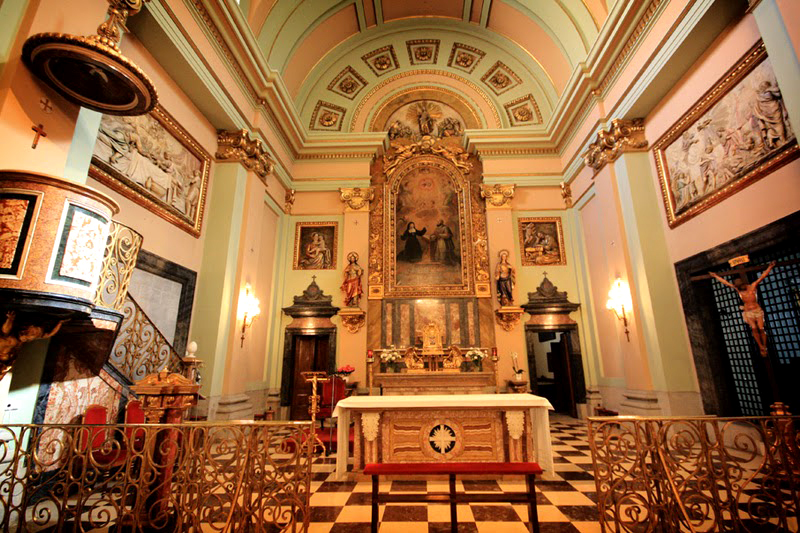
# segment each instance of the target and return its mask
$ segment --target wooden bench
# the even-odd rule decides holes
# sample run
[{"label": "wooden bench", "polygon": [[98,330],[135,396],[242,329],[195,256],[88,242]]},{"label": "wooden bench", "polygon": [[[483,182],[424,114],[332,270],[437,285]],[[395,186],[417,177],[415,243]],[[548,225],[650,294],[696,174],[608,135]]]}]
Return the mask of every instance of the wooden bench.
[{"label": "wooden bench", "polygon": [[[535,476],[542,473],[541,467],[536,463],[509,463],[503,462],[481,463],[396,463],[366,464],[363,473],[372,476],[372,494],[371,533],[378,533],[379,504],[384,503],[433,502],[450,504],[451,532],[456,533],[458,528],[457,515],[457,503],[484,502],[527,503],[529,508],[529,519],[533,533],[538,533],[539,529],[535,489]],[[379,479],[380,475],[402,475],[407,476],[426,475],[449,475],[449,493],[404,494],[381,494],[379,490]],[[458,474],[465,475],[524,475],[526,482],[526,492],[506,493],[456,493],[456,478]]]}]

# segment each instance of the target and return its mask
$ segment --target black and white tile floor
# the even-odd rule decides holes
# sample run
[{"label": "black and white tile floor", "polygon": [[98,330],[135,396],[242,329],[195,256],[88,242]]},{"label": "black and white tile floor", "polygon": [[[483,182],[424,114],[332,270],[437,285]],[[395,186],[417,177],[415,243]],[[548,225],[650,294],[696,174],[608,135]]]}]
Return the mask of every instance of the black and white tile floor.
[{"label": "black and white tile floor", "polygon": [[[536,482],[540,533],[571,532],[589,533],[600,531],[597,515],[595,485],[585,423],[568,417],[553,415],[550,422],[555,468],[554,474],[546,474]],[[335,458],[329,458],[317,458],[313,466],[309,533],[352,533],[369,532],[371,513],[371,481],[334,481]],[[449,507],[445,504],[391,504],[381,506],[380,533],[428,533],[449,532]],[[528,531],[526,524],[528,513],[526,505],[499,504],[465,504],[458,507],[459,531],[465,533],[511,533]],[[427,481],[419,479],[406,481],[381,481],[381,490],[395,492],[447,492],[447,480]],[[500,480],[459,480],[457,489],[471,492],[524,491],[524,479],[510,481]]]}]

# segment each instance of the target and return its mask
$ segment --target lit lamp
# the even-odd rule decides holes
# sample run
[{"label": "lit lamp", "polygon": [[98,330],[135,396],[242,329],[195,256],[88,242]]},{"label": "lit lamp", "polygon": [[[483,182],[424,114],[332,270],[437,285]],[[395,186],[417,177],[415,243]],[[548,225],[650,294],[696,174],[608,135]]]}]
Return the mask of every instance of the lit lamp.
[{"label": "lit lamp", "polygon": [[243,347],[246,330],[251,326],[253,321],[260,313],[260,301],[251,292],[251,288],[249,284],[245,285],[245,293],[240,300],[239,308],[243,315],[241,341],[241,347]]},{"label": "lit lamp", "polygon": [[632,307],[632,301],[628,284],[618,277],[613,283],[608,294],[608,299],[606,303],[606,308],[614,311],[617,318],[622,320],[624,325],[626,337],[629,343],[630,340],[626,314],[626,308],[630,310]]}]

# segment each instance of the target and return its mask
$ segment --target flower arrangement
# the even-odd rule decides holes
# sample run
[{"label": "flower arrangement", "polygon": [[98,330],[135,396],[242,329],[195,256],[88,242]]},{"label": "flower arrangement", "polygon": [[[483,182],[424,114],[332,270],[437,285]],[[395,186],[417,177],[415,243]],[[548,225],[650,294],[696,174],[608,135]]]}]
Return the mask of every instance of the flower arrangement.
[{"label": "flower arrangement", "polygon": [[382,362],[387,363],[395,363],[401,361],[402,357],[399,351],[395,349],[393,344],[390,349],[382,351],[380,357]]},{"label": "flower arrangement", "polygon": [[476,348],[470,348],[465,354],[465,358],[476,363],[482,362],[483,359],[487,357],[486,352]]},{"label": "flower arrangement", "polygon": [[346,377],[348,376],[355,371],[354,367],[350,365],[346,365],[336,369],[338,370],[334,373],[339,376]]}]

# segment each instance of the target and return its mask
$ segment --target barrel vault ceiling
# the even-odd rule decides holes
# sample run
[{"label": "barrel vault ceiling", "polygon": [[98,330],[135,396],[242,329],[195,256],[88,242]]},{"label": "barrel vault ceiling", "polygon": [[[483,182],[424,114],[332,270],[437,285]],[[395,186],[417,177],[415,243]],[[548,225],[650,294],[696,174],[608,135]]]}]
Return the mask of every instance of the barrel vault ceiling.
[{"label": "barrel vault ceiling", "polygon": [[310,137],[348,132],[385,131],[391,108],[416,99],[438,100],[469,111],[472,129],[525,128],[544,131],[574,71],[585,61],[607,17],[613,0],[240,0],[238,5],[269,67],[278,72],[300,121]]}]

